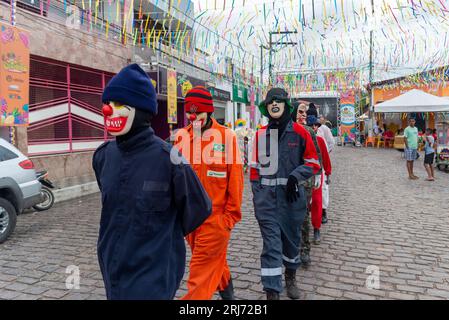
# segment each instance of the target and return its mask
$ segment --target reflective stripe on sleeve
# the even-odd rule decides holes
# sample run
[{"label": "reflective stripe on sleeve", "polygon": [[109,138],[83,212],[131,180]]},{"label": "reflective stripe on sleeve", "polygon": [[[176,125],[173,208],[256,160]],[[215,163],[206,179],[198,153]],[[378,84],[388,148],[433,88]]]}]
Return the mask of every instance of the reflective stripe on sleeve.
[{"label": "reflective stripe on sleeve", "polygon": [[261,184],[263,185],[270,186],[287,185],[288,178],[273,178],[275,179],[262,178],[261,180]]},{"label": "reflective stripe on sleeve", "polygon": [[282,267],[277,267],[279,268],[261,268],[261,275],[264,276],[277,276],[282,275]]},{"label": "reflective stripe on sleeve", "polygon": [[284,254],[283,256],[283,260],[291,263],[298,263],[300,260],[300,255],[299,255],[293,259],[291,259],[287,257]]},{"label": "reflective stripe on sleeve", "polygon": [[304,159],[305,162],[312,163],[319,165],[320,165],[320,164],[319,160],[313,159]]}]

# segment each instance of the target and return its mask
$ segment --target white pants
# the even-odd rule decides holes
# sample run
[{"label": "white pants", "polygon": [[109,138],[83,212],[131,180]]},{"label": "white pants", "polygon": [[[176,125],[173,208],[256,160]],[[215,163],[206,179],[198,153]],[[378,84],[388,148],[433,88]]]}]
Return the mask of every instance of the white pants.
[{"label": "white pants", "polygon": [[329,205],[329,185],[324,181],[326,181],[326,177],[323,172],[323,176],[322,193],[322,207],[323,209],[327,209]]}]

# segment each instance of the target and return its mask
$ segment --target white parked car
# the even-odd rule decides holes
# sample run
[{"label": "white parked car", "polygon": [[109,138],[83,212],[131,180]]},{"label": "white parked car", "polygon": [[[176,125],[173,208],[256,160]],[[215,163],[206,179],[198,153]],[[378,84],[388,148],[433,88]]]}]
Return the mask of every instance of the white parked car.
[{"label": "white parked car", "polygon": [[16,148],[5,140],[0,138],[0,243],[4,242],[14,230],[16,225],[16,215],[22,213],[24,209],[29,208],[41,202],[42,202],[41,187],[41,183],[37,180],[33,162],[24,155]]}]

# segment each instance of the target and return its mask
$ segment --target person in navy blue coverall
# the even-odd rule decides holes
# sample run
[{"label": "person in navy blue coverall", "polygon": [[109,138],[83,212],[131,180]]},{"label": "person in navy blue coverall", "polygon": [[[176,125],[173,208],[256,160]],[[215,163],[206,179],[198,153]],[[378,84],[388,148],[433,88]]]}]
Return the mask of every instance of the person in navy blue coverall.
[{"label": "person in navy blue coverall", "polygon": [[126,67],[109,82],[103,93],[103,111],[107,131],[116,137],[115,141],[106,142],[97,149],[93,158],[93,167],[101,192],[102,208],[98,244],[98,257],[108,299],[133,299],[137,300],[152,299],[173,299],[183,277],[185,268],[186,252],[184,236],[192,232],[208,218],[211,212],[211,203],[198,178],[185,159],[168,144],[156,136],[149,123],[157,111],[156,91],[147,75],[136,63]]}]

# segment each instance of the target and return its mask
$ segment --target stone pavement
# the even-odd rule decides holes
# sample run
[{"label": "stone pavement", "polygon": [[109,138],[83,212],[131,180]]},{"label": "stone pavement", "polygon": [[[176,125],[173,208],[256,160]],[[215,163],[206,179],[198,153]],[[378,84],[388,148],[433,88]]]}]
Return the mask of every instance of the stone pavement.
[{"label": "stone pavement", "polygon": [[[339,147],[332,155],[335,170],[331,183],[331,206],[329,210],[329,223],[323,226],[321,246],[312,245],[312,264],[308,270],[300,270],[298,277],[302,299],[449,299],[449,174],[436,171],[437,182],[424,182],[425,175],[421,157],[416,165],[416,174],[422,178],[414,182],[407,179],[405,164],[398,150],[358,149],[350,147]],[[17,229],[8,241],[0,245],[0,299],[105,299],[104,291],[96,256],[96,243],[99,219],[99,195],[92,195],[87,197],[58,204],[48,212],[24,214],[18,217]],[[251,195],[247,188],[244,195],[243,220],[234,229],[229,250],[228,260],[233,276],[237,299],[265,299],[260,282],[260,255],[262,244],[259,229],[253,213]],[[78,265],[80,272],[80,289],[66,290],[67,266]],[[184,281],[177,297],[186,292]],[[367,283],[375,287],[378,283],[379,289],[367,288]]]}]

